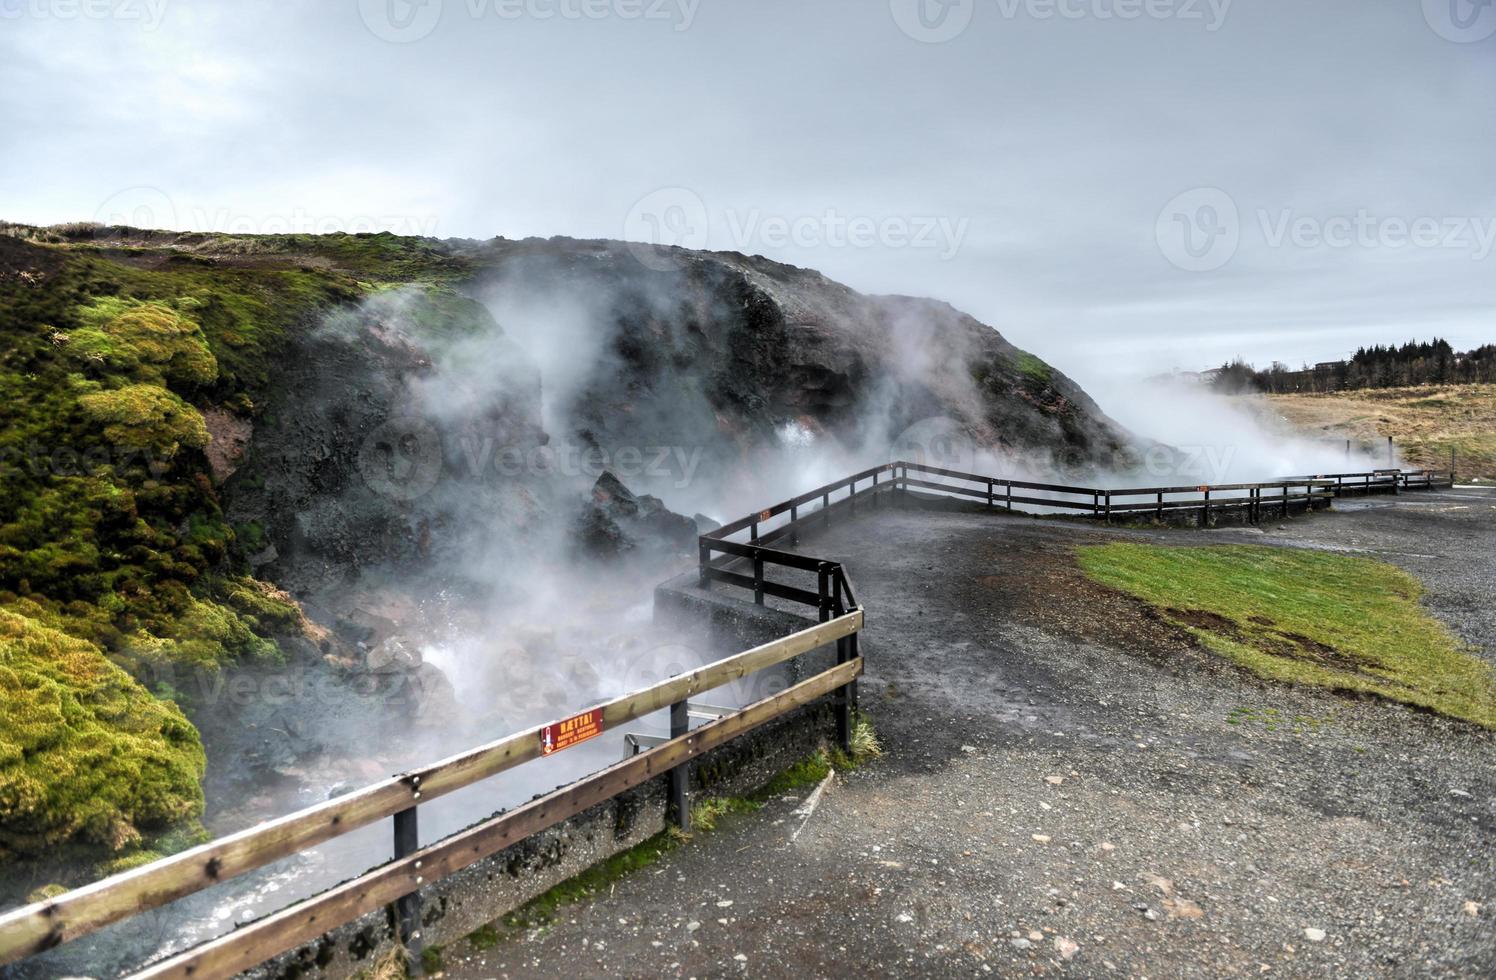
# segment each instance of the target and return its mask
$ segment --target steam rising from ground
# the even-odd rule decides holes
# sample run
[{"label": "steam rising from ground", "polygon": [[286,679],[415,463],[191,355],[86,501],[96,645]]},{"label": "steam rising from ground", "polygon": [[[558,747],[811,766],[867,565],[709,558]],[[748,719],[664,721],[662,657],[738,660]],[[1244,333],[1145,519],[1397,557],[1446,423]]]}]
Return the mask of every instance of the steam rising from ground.
[{"label": "steam rising from ground", "polygon": [[1220,395],[1201,385],[1184,380],[1116,378],[1092,386],[1092,392],[1119,422],[1164,444],[1113,470],[1117,486],[1158,485],[1160,481],[1178,477],[1184,482],[1223,484],[1270,481],[1279,478],[1343,472],[1360,472],[1397,465],[1396,459],[1389,461],[1385,447],[1353,445],[1348,453],[1345,440],[1328,435],[1320,440],[1303,434],[1275,412],[1266,398]]},{"label": "steam rising from ground", "polygon": [[[578,290],[565,262],[547,259],[516,263],[477,294],[482,306],[412,288],[389,291],[328,319],[322,333],[338,343],[370,346],[385,367],[383,418],[359,452],[363,479],[347,483],[337,500],[316,500],[336,521],[348,514],[414,545],[315,586],[311,603],[331,627],[353,622],[368,632],[359,655],[400,647],[418,651],[400,709],[376,699],[343,706],[315,698],[256,716],[264,726],[299,734],[318,755],[281,768],[294,787],[271,788],[237,812],[238,801],[216,800],[217,831],[229,830],[647,686],[731,652],[652,621],[652,587],[695,563],[691,550],[645,549],[608,563],[576,552],[576,519],[599,472],[609,468],[635,492],[657,494],[671,510],[725,521],[895,458],[1010,479],[1117,486],[1239,482],[1386,465],[1382,457],[1292,435],[1270,413],[1187,386],[1154,382],[1105,384],[1094,393],[1114,417],[1146,440],[1099,472],[1095,460],[1050,451],[1019,455],[983,411],[969,334],[950,327],[961,314],[911,310],[867,342],[890,345],[888,376],[866,379],[868,395],[838,429],[812,414],[783,414],[758,434],[736,431],[716,413],[699,379],[670,375],[670,390],[641,392],[637,366],[696,342],[690,324],[733,314],[712,291],[682,279],[644,275]],[[423,808],[422,831],[428,840],[613,761],[623,753],[622,730]],[[330,845],[301,872],[247,878],[233,908],[259,914],[367,866],[369,839]],[[759,676],[703,700],[738,705],[771,694],[783,680]],[[641,316],[657,349],[629,350],[620,319]],[[228,926],[223,906],[176,933],[193,940]],[[624,729],[660,735],[666,720],[657,715]]]}]

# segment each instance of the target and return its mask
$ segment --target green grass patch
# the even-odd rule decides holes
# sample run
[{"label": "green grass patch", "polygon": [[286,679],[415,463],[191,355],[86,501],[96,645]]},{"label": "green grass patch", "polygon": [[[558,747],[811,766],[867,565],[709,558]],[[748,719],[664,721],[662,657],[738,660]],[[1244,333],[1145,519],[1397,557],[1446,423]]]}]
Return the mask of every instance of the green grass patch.
[{"label": "green grass patch", "polygon": [[491,924],[487,924],[469,934],[466,938],[472,949],[477,952],[482,952],[492,948],[498,944],[500,937],[497,929]]},{"label": "green grass patch", "polygon": [[1037,356],[1027,352],[1020,352],[1016,365],[1020,373],[1029,379],[1043,385],[1049,384],[1052,378],[1053,368]]},{"label": "green grass patch", "polygon": [[1418,603],[1423,588],[1413,576],[1388,564],[1364,558],[1299,549],[1252,546],[1166,547],[1121,542],[1077,549],[1080,565],[1093,579],[1150,603],[1169,621],[1183,627],[1209,649],[1270,680],[1372,694],[1496,729],[1496,676],[1488,664],[1471,653]]}]

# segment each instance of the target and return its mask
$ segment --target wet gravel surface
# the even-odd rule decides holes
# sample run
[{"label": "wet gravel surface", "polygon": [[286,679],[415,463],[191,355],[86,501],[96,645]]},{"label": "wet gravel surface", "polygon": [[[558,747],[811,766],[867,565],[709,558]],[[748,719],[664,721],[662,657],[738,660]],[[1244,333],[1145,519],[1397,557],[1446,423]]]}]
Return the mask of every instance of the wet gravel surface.
[{"label": "wet gravel surface", "polygon": [[847,562],[868,615],[862,700],[888,750],[882,759],[830,781],[807,817],[803,791],[723,823],[592,902],[567,908],[552,926],[477,953],[458,943],[446,951],[449,976],[976,976],[980,975],[1257,976],[1496,976],[1496,734],[1394,704],[1266,684],[1200,651],[1130,602],[1086,584],[1064,558],[1073,545],[1122,537],[1186,543],[1245,541],[1357,551],[1401,565],[1425,581],[1429,608],[1488,658],[1496,645],[1496,493],[1453,491],[1339,502],[1335,512],[1247,529],[1134,530],[998,515],[890,509],[841,524],[800,549]]}]

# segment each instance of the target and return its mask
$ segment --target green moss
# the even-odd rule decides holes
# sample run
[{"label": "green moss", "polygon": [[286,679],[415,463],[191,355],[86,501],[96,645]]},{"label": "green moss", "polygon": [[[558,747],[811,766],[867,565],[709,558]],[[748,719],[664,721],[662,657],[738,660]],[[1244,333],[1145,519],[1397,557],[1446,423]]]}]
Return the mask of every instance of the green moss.
[{"label": "green moss", "polygon": [[17,614],[0,610],[0,691],[6,709],[0,713],[0,846],[19,854],[40,853],[59,844],[80,841],[120,851],[140,841],[144,833],[199,816],[203,803],[199,784],[206,759],[196,733],[174,704],[155,699],[92,645]]},{"label": "green moss", "polygon": [[[202,410],[213,406],[248,417],[266,399],[273,361],[293,332],[318,322],[326,311],[359,298],[364,289],[346,270],[260,254],[241,266],[165,250],[109,250],[64,229],[44,237],[58,245],[44,248],[0,236],[0,518],[0,611],[81,642],[98,658],[137,672],[162,661],[214,667],[238,658],[276,659],[274,637],[304,631],[304,622],[290,600],[248,578],[244,552],[225,521],[203,451],[209,440]],[[101,835],[129,839],[135,811],[150,825],[193,808],[137,806],[118,796],[115,773],[136,769],[147,775],[140,792],[151,793],[165,748],[144,732],[130,739],[116,733],[89,741],[115,753],[96,771],[68,763],[73,744],[61,742],[52,784],[28,801],[26,838],[94,843]],[[89,707],[98,693],[90,676],[63,672],[49,681],[53,703]],[[423,248],[360,242],[326,244],[368,263],[359,275],[372,278],[380,255],[418,256]],[[152,695],[119,683],[122,717],[147,717]],[[158,703],[195,747],[195,735],[172,703]],[[24,673],[28,703],[43,691],[33,664]],[[77,807],[77,826],[49,807]],[[149,860],[126,844],[117,859]],[[32,851],[0,843],[0,857]],[[172,782],[171,797],[180,803],[188,789]]]},{"label": "green moss", "polygon": [[1403,570],[1370,559],[1308,550],[1252,546],[1166,547],[1126,543],[1078,548],[1080,565],[1093,579],[1152,603],[1166,619],[1186,629],[1205,646],[1269,680],[1366,693],[1425,708],[1496,729],[1496,674],[1486,662],[1471,653],[1419,604],[1421,584]]},{"label": "green moss", "polygon": [[35,903],[54,898],[66,893],[69,889],[64,885],[56,883],[50,883],[34,890],[26,896],[27,903]]},{"label": "green moss", "polygon": [[1053,374],[1053,368],[1038,357],[1027,352],[1019,352],[1016,364],[1017,370],[1028,381],[1040,387],[1048,386],[1051,382]]},{"label": "green moss", "polygon": [[817,752],[778,774],[754,795],[760,800],[813,787],[823,781],[832,770],[832,766],[829,756],[824,752]]},{"label": "green moss", "polygon": [[681,837],[670,831],[665,831],[601,862],[549,890],[501,920],[503,925],[513,930],[541,927],[552,921],[560,908],[585,900],[604,890],[620,878],[652,865],[680,845]]},{"label": "green moss", "polygon": [[719,820],[727,816],[755,812],[762,807],[761,801],[737,797],[707,797],[697,801],[691,808],[691,827],[693,831],[709,832],[716,829]]},{"label": "green moss", "polygon": [[491,924],[486,924],[473,932],[466,937],[467,941],[475,952],[482,952],[492,948],[498,944],[500,937],[496,928]]},{"label": "green moss", "polygon": [[188,387],[209,385],[218,377],[218,365],[198,324],[169,306],[106,296],[78,310],[78,317],[86,326],[63,336],[60,346],[86,370],[135,380]]},{"label": "green moss", "polygon": [[115,390],[94,392],[80,396],[79,403],[86,417],[102,425],[104,437],[116,445],[129,449],[153,452],[167,458],[174,456],[184,446],[200,450],[207,446],[209,437],[202,414],[166,388],[150,383],[139,383]]},{"label": "green moss", "polygon": [[423,973],[427,976],[434,976],[444,971],[443,948],[437,944],[423,948],[421,956]]}]

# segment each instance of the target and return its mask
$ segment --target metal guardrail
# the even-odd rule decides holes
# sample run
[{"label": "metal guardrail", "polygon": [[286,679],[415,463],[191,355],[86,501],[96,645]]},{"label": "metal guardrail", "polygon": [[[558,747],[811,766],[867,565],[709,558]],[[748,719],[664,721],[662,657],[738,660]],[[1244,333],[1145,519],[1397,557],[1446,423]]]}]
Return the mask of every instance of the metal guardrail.
[{"label": "metal guardrail", "polygon": [[[210,887],[384,818],[393,819],[395,861],[141,971],[139,977],[220,977],[240,972],[373,910],[393,903],[407,947],[419,949],[419,891],[424,883],[436,881],[592,806],[668,772],[672,817],[678,825],[689,825],[688,763],[701,754],[807,703],[840,691],[838,710],[844,716],[864,666],[854,641],[863,623],[863,611],[826,601],[825,608],[838,610],[812,627],[601,704],[570,718],[528,729],[419,770],[396,776],[340,797],[0,916],[0,965],[40,953],[117,922]],[[619,763],[422,849],[417,846],[418,805],[548,754],[544,740],[556,725],[586,717],[604,730],[665,708],[672,709],[672,737]],[[689,730],[688,699],[832,643],[838,645],[838,664],[775,695]],[[849,724],[842,724],[843,744],[850,738]]]}]

